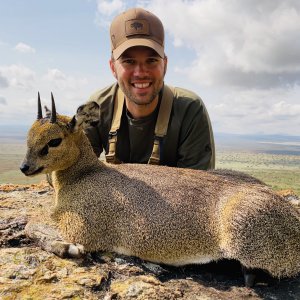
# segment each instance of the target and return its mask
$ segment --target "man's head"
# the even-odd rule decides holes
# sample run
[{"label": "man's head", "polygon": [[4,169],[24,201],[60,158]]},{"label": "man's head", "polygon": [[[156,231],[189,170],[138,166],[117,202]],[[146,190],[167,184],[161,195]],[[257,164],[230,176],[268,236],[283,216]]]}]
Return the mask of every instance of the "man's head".
[{"label": "man's head", "polygon": [[142,109],[146,109],[145,114],[151,112],[156,106],[158,102],[158,95],[162,87],[167,67],[167,58],[164,52],[164,31],[162,23],[155,15],[140,8],[135,8],[129,10],[118,16],[113,21],[110,29],[111,34],[112,56],[110,62],[110,68],[119,85],[126,97],[127,102],[127,107],[132,114],[129,107],[130,103],[138,106]]},{"label": "man's head", "polygon": [[138,46],[143,46],[151,48],[157,52],[160,57],[164,58],[164,30],[163,25],[159,18],[153,14],[141,8],[132,8],[115,17],[111,24],[110,31],[111,44],[112,56],[116,61],[124,51],[131,47]]}]

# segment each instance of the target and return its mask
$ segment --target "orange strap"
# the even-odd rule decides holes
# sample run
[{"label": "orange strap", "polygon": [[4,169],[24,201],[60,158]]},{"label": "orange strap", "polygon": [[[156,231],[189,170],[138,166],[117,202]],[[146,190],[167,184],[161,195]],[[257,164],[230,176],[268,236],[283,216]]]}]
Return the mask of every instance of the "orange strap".
[{"label": "orange strap", "polygon": [[112,163],[116,164],[121,163],[116,157],[116,155],[117,133],[120,127],[121,122],[122,114],[125,98],[124,94],[120,88],[118,88],[115,99],[114,104],[114,108],[112,124],[109,134],[109,150],[107,155],[106,153],[106,160],[108,163]]},{"label": "orange strap", "polygon": [[160,163],[160,158],[161,146],[160,144],[163,138],[167,133],[168,126],[172,108],[174,95],[174,88],[165,85],[164,88],[161,102],[158,116],[155,128],[155,135],[153,149],[151,155],[149,159],[148,164],[154,164],[159,165]]}]

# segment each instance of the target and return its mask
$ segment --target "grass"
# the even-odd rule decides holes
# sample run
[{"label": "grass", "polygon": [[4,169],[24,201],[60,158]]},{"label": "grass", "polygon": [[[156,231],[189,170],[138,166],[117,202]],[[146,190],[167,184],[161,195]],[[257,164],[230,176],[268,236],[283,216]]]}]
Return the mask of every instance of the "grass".
[{"label": "grass", "polygon": [[217,168],[223,168],[241,171],[249,174],[263,181],[275,190],[291,189],[300,197],[300,156],[292,155],[278,155],[262,153],[238,152],[226,150],[228,151],[219,151],[217,154]]},{"label": "grass", "polygon": [[21,143],[6,143],[0,145],[0,184],[6,183],[19,184],[27,184],[38,183],[42,180],[45,179],[45,175],[41,175],[34,177],[28,177],[23,174],[19,169],[23,159],[24,159],[26,151],[26,145]]}]

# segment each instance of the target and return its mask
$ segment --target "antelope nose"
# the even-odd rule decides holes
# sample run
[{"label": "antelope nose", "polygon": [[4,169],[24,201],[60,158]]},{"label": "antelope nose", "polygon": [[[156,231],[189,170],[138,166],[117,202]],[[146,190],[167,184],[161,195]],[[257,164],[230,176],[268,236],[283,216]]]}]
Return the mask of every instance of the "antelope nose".
[{"label": "antelope nose", "polygon": [[20,170],[24,173],[29,170],[29,166],[27,164],[23,164],[20,166]]}]

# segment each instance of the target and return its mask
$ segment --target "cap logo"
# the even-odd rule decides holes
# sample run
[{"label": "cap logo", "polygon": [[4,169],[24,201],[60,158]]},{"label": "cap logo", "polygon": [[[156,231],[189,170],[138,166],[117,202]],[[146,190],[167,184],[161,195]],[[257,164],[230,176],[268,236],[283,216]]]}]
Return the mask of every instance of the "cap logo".
[{"label": "cap logo", "polygon": [[147,20],[140,20],[136,19],[134,20],[130,20],[126,21],[125,30],[126,28],[126,36],[139,35],[150,35],[149,24]]},{"label": "cap logo", "polygon": [[142,30],[143,26],[143,24],[139,22],[135,22],[131,24],[131,27],[135,29],[136,30]]}]

